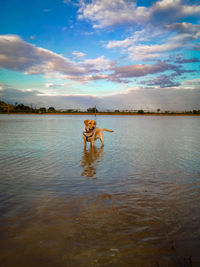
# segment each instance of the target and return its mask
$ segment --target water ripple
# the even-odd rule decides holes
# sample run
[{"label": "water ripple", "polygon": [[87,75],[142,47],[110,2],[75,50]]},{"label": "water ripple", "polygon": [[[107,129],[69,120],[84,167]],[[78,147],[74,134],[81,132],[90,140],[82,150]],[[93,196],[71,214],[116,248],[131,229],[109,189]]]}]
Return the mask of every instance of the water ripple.
[{"label": "water ripple", "polygon": [[199,212],[200,195],[199,118],[152,117],[106,116],[99,117],[97,123],[104,128],[113,129],[114,133],[104,133],[105,147],[102,148],[98,140],[94,149],[83,149],[81,132],[84,118],[79,116],[0,116],[0,213],[1,247],[0,260],[5,262],[5,266],[22,266],[29,261],[31,266],[98,266],[188,266],[200,264],[198,248],[200,247]]}]

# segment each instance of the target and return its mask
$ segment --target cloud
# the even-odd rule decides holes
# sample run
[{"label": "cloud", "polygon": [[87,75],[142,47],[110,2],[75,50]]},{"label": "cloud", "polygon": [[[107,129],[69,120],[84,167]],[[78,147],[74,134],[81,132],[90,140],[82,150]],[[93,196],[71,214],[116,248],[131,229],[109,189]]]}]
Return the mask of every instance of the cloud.
[{"label": "cloud", "polygon": [[200,5],[195,5],[183,4],[186,2],[182,0],[160,0],[162,1],[157,1],[149,10],[150,16],[152,21],[160,21],[160,23],[172,22],[182,18],[189,17],[198,17],[200,12]]},{"label": "cloud", "polygon": [[36,39],[37,36],[35,35],[31,35],[33,36],[28,37],[32,40]]},{"label": "cloud", "polygon": [[114,25],[117,25],[129,22],[135,22],[138,16],[142,17],[143,16],[145,18],[146,11],[145,13],[146,8],[141,8],[137,12],[136,4],[129,1],[119,0],[98,0],[94,1],[94,0],[90,3],[87,3],[83,1],[80,2],[79,14],[78,18],[81,19],[86,19],[91,21],[94,23],[93,26],[95,28],[101,28]]},{"label": "cloud", "polygon": [[131,90],[125,94],[117,94],[114,96],[110,96],[103,98],[103,106],[115,109],[129,109],[136,110],[140,109],[149,110],[157,110],[158,107],[163,111],[167,110],[171,110],[182,111],[187,110],[200,109],[199,101],[200,95],[200,90],[178,90],[178,86],[174,88],[166,88],[163,90],[151,88],[146,89],[141,88],[137,90]]},{"label": "cloud", "polygon": [[[109,41],[107,45],[105,46],[108,48],[125,48],[130,46],[140,41],[145,41],[149,38],[146,36],[149,36],[149,29],[144,29],[140,31],[137,31],[130,37],[123,40],[119,40]],[[152,37],[153,36],[158,35],[158,33],[157,31],[153,31],[153,34],[151,29],[151,39]]]},{"label": "cloud", "polygon": [[[119,83],[126,83],[130,82],[127,78],[132,78],[145,76],[151,74],[155,74],[167,71],[172,71],[181,74],[185,71],[178,66],[161,61],[151,65],[145,64],[141,64],[118,66],[116,62],[105,58],[104,56],[92,59],[86,59],[81,61],[75,62],[72,61],[62,55],[57,54],[49,50],[35,46],[22,40],[19,36],[13,35],[0,35],[0,66],[3,68],[23,72],[30,75],[38,74],[42,74],[49,78],[64,79],[69,79],[79,83],[84,83],[99,80],[104,80]],[[155,45],[150,46],[140,45],[134,47],[132,46],[128,48],[131,56],[135,57],[140,56],[144,58],[164,51],[169,50],[177,44],[181,45],[181,38],[175,36],[170,39],[173,40],[171,44]],[[51,87],[51,84],[47,84],[46,88]],[[137,39],[141,39],[139,32]]]},{"label": "cloud", "polygon": [[181,73],[184,71],[179,67],[171,64],[167,64],[167,63],[163,61],[160,61],[152,65],[142,64],[131,65],[125,66],[116,67],[113,75],[117,77],[118,78],[125,78],[140,77],[145,76],[150,74],[154,74],[167,71],[174,71],[180,74]]},{"label": "cloud", "polygon": [[[62,89],[60,88],[66,87],[66,86],[71,88],[73,86],[68,84],[69,83],[60,83],[48,82],[46,83],[45,84],[45,88]],[[46,95],[46,92],[45,93]]]},{"label": "cloud", "polygon": [[80,58],[85,56],[85,53],[76,51],[73,51],[72,53],[75,57]]},{"label": "cloud", "polygon": [[159,21],[160,24],[168,22],[172,22],[178,19],[183,18],[190,16],[199,16],[200,10],[200,5],[190,5],[184,4],[183,0],[162,0],[155,2],[152,6],[148,7],[138,5],[138,7],[135,2],[124,0],[93,0],[90,2],[80,1],[80,5],[78,18],[88,20],[92,22],[94,28],[101,28],[111,26],[127,24],[139,24],[149,22],[155,23]]},{"label": "cloud", "polygon": [[23,90],[17,89],[5,84],[0,84],[0,94],[1,100],[11,104],[15,104],[16,102],[21,103],[28,105],[33,104],[37,106],[38,107],[44,106],[46,107],[53,106],[58,109],[66,109],[75,108],[86,109],[91,106],[93,106],[96,101],[97,97],[92,96],[88,95],[72,95],[56,94],[58,95],[53,94],[47,95],[49,94],[44,94],[41,92],[37,90]]},{"label": "cloud", "polygon": [[34,103],[40,93],[42,96],[42,92],[41,92],[37,90],[28,89],[26,90],[19,90],[8,85],[4,84],[0,84],[0,95],[2,99],[3,100],[12,104],[17,103],[15,102],[21,103],[23,103],[22,102],[26,104],[30,103]]},{"label": "cloud", "polygon": [[199,24],[195,24],[183,22],[181,23],[174,23],[170,25],[166,25],[165,28],[171,30],[175,31],[179,33],[189,33],[194,35],[192,36],[199,35],[200,27],[200,25]]},{"label": "cloud", "polygon": [[[35,90],[27,92],[15,89],[3,84],[3,89],[0,90],[0,95],[2,100],[13,104],[16,102],[20,103],[37,105],[37,107],[45,106],[46,107],[53,106],[58,109],[63,109],[78,108],[84,110],[95,105],[96,103],[98,110],[132,109],[157,110],[159,107],[162,111],[167,110],[181,110],[179,111],[187,110],[200,109],[199,101],[200,97],[200,89],[196,88],[199,86],[199,79],[195,79],[184,83],[180,86],[169,88],[165,88],[165,90],[160,90],[152,88],[146,89],[141,87],[136,90],[133,89],[110,96],[104,96],[100,97],[87,95],[55,95],[49,96],[41,93]],[[182,90],[178,90],[183,86]]]},{"label": "cloud", "polygon": [[87,59],[81,64],[90,72],[94,72],[105,71],[112,70],[113,68],[116,64],[116,62],[111,61],[107,59],[103,56],[101,56],[95,59]]},{"label": "cloud", "polygon": [[[109,41],[106,47],[109,48],[121,48],[123,52],[128,54],[130,59],[135,60],[150,60],[158,58],[165,55],[169,52],[177,50],[189,49],[194,48],[195,44],[193,42],[197,41],[200,37],[200,32],[197,26],[191,24],[191,25],[186,24],[187,26],[180,24],[176,25],[174,24],[171,28],[167,27],[164,29],[159,29],[152,26],[147,28],[140,31],[136,31],[131,37],[121,40]],[[156,44],[148,44],[148,42],[153,39],[155,40]],[[179,29],[179,34],[174,35],[173,31],[174,31]],[[179,28],[183,28],[182,27],[186,28],[184,31]]]},{"label": "cloud", "polygon": [[168,40],[161,44],[149,45],[140,44],[135,46],[128,47],[129,57],[132,59],[136,60],[153,59],[157,58],[161,56],[164,56],[164,53],[177,50],[177,49],[182,50],[186,48],[190,49],[192,45],[190,41],[192,40],[196,40],[196,37],[193,37],[193,35],[184,33],[186,34],[182,34],[175,36],[170,37]]},{"label": "cloud", "polygon": [[[199,90],[200,88],[200,79],[198,78],[190,80],[185,80],[181,85],[180,89],[196,90]],[[200,97],[199,100],[200,102]]]},{"label": "cloud", "polygon": [[[143,77],[149,75],[160,73],[167,71],[170,71],[176,73],[176,75],[180,75],[185,72],[190,72],[189,70],[185,70],[178,66],[171,64],[169,64],[163,61],[159,61],[156,63],[151,65],[147,64],[140,64],[128,65],[118,66],[114,63],[107,62],[107,59],[104,63],[104,59],[105,58],[101,57],[99,59],[86,61],[85,60],[84,64],[90,72],[98,71],[98,65],[100,70],[102,70],[103,66],[104,66],[106,70],[110,70],[109,73],[105,74],[101,73],[98,73],[94,75],[83,76],[79,76],[79,82],[85,82],[99,80],[104,80],[112,82],[121,83],[129,83],[131,78]],[[72,80],[76,77],[71,77]]]},{"label": "cloud", "polygon": [[[43,74],[49,77],[56,77],[60,76],[64,79],[73,79],[77,81],[87,81],[88,74],[96,73],[110,69],[113,65],[113,62],[107,59],[103,56],[99,57],[95,59],[87,59],[81,62],[74,62],[70,60],[62,55],[57,54],[49,50],[39,47],[37,47],[32,44],[26,42],[16,35],[0,35],[0,66],[1,68],[24,72],[26,74]],[[84,56],[80,52],[76,52],[76,56]]]},{"label": "cloud", "polygon": [[140,83],[142,84],[146,84],[145,85],[154,87],[155,89],[155,87],[162,88],[176,87],[180,85],[180,83],[178,82],[173,81],[172,78],[173,80],[173,75],[163,75],[159,76],[155,78],[149,79],[148,81],[144,81]]},{"label": "cloud", "polygon": [[194,58],[186,59],[181,56],[178,56],[176,57],[174,62],[178,64],[194,63],[199,63],[200,61],[198,58]]},{"label": "cloud", "polygon": [[22,40],[19,36],[15,35],[0,35],[0,65],[2,68],[15,70],[18,71],[22,71],[27,74],[44,74],[50,72],[59,72],[66,75],[71,74],[82,75],[85,71],[85,70],[66,58],[53,52],[43,48],[37,47]]},{"label": "cloud", "polygon": [[155,59],[161,57],[161,54],[163,57],[163,53],[175,50],[183,46],[178,42],[170,42],[169,43],[150,45],[145,45],[141,44],[134,46],[129,47],[128,49],[129,57],[133,60],[142,60]]}]

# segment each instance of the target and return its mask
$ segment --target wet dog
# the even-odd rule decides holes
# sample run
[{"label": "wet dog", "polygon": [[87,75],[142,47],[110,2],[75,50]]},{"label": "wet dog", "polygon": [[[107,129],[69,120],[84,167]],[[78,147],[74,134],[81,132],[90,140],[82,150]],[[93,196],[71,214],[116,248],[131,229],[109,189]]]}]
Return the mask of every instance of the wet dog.
[{"label": "wet dog", "polygon": [[90,141],[92,148],[94,145],[95,140],[100,139],[102,146],[104,146],[103,131],[112,132],[114,131],[108,129],[104,129],[106,128],[101,129],[97,127],[96,126],[96,122],[93,120],[84,120],[85,128],[83,132],[84,147],[85,146],[86,148],[86,143]]}]

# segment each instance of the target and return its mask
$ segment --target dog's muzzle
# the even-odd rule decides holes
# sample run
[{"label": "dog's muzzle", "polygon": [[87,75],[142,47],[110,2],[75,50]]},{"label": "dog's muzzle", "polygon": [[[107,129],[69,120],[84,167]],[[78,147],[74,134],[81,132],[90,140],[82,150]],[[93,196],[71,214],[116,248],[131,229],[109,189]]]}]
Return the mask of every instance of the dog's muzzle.
[{"label": "dog's muzzle", "polygon": [[[94,131],[95,127],[94,127],[88,131],[87,130],[86,128],[83,132],[83,134],[86,138],[87,143],[89,140],[88,139],[90,138],[94,135]],[[88,136],[89,135],[85,135],[89,133],[90,133],[92,134]]]}]

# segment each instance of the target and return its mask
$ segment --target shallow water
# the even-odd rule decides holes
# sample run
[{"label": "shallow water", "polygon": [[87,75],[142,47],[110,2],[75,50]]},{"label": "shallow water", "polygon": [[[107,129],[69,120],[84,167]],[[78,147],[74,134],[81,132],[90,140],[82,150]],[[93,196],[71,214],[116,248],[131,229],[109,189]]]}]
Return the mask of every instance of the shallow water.
[{"label": "shallow water", "polygon": [[200,257],[199,253],[200,241],[200,141],[199,135],[200,129],[200,117],[172,116],[97,116],[97,123],[100,128],[113,129],[114,133],[104,132],[105,148],[101,147],[100,141],[96,141],[96,148],[92,150],[88,147],[84,150],[82,139],[83,121],[93,116],[66,115],[53,116],[37,115],[0,115],[0,247],[0,261],[2,266],[200,266]]}]

